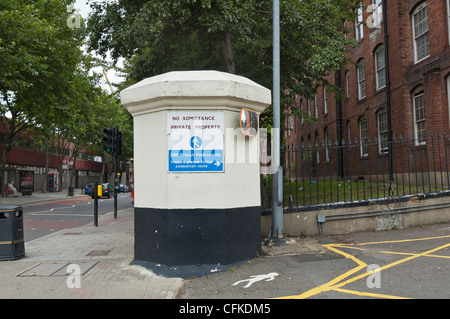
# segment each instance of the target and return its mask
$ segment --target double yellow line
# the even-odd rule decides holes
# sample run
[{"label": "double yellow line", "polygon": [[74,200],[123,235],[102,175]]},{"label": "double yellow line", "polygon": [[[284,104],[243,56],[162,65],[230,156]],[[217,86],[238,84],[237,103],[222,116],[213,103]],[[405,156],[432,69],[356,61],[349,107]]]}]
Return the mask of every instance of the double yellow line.
[{"label": "double yellow line", "polygon": [[343,251],[337,248],[347,248],[365,250],[354,246],[360,246],[378,244],[394,243],[418,241],[438,239],[446,238],[450,238],[450,235],[446,236],[432,237],[425,238],[388,241],[374,242],[358,244],[351,246],[343,244],[334,244],[324,245],[324,247],[354,261],[357,265],[356,267],[326,283],[303,293],[299,295],[288,296],[277,298],[278,299],[303,299],[328,291],[335,291],[362,296],[395,299],[410,299],[408,298],[390,295],[380,294],[343,289],[344,286],[373,274],[398,265],[417,258],[426,256],[427,257],[450,258],[449,256],[429,255],[435,252],[450,246],[450,242],[443,245],[418,254],[403,253],[380,251],[383,253],[398,254],[403,255],[405,254],[410,256],[405,258],[351,278],[347,279],[354,274],[367,267],[368,265],[354,256]]}]

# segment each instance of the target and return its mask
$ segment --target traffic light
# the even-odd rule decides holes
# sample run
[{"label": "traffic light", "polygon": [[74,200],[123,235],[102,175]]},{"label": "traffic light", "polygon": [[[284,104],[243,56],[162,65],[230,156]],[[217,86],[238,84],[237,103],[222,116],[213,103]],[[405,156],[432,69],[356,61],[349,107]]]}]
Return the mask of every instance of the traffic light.
[{"label": "traffic light", "polygon": [[107,153],[114,154],[115,154],[115,134],[115,128],[106,128],[103,130],[106,135],[103,139],[103,140],[105,143],[104,149],[105,149]]}]

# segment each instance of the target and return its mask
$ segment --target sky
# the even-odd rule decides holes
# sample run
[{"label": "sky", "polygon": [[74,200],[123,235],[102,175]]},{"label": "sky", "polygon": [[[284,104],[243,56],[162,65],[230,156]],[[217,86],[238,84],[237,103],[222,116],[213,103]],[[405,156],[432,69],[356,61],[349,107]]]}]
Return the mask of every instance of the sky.
[{"label": "sky", "polygon": [[[87,19],[88,15],[91,10],[89,4],[89,0],[76,0],[74,7],[74,9],[78,11],[84,19]],[[107,72],[107,74],[108,80],[112,83],[119,83],[123,81],[123,78],[119,77],[114,70],[111,70]],[[108,85],[104,77],[103,76],[102,83],[102,87],[109,92],[110,90]],[[102,73],[102,69],[101,68],[97,68],[93,70],[98,73]],[[119,61],[119,66],[121,66],[121,61]]]},{"label": "sky", "polygon": [[81,16],[86,19],[90,11],[90,8],[88,4],[85,3],[89,1],[87,0],[76,0],[75,6],[74,4],[75,9],[79,9]]},{"label": "sky", "polygon": [[[87,18],[90,11],[90,6],[86,3],[90,0],[76,0],[74,7],[74,9],[78,11],[85,20]],[[107,72],[107,74],[108,80],[112,83],[119,83],[123,81],[123,78],[119,77],[114,70],[111,70]],[[104,76],[103,76],[101,85],[106,91],[110,92],[110,88],[106,81]],[[93,70],[97,73],[103,74],[102,73],[102,69],[100,68],[96,68]],[[4,104],[3,98],[5,97],[1,96],[0,97],[0,103]],[[68,16],[75,12],[68,10]],[[119,66],[121,66],[121,62],[119,60]],[[10,116],[8,112],[5,116]]]}]

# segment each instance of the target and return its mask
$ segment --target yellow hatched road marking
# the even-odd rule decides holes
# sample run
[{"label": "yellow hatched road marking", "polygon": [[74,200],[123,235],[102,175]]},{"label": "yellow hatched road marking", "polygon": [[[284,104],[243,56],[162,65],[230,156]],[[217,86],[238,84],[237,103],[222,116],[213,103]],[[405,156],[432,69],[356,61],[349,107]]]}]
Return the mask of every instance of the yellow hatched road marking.
[{"label": "yellow hatched road marking", "polygon": [[[399,252],[381,251],[380,252],[380,253],[393,254],[404,255],[408,255],[415,256],[419,254],[408,253],[400,252]],[[426,257],[443,258],[450,259],[450,256],[436,255],[426,254],[428,255],[426,255],[422,257]]]},{"label": "yellow hatched road marking", "polygon": [[417,241],[432,240],[437,239],[450,238],[450,235],[445,235],[443,236],[432,237],[420,238],[412,239],[396,240],[388,241],[372,242],[355,244],[353,245],[357,246],[369,245],[380,244],[393,243],[410,242]]},{"label": "yellow hatched road marking", "polygon": [[413,299],[411,298],[403,297],[388,295],[383,294],[379,294],[364,292],[357,291],[345,289],[337,288],[333,288],[332,290],[345,293],[358,295],[361,296],[375,297],[379,298],[394,299]]},{"label": "yellow hatched road marking", "polygon": [[[411,260],[421,257],[431,257],[450,258],[449,256],[430,255],[432,253],[445,248],[450,247],[450,243],[443,245],[418,254],[400,253],[382,251],[382,253],[402,254],[410,256],[397,261],[349,279],[345,281],[344,280],[367,266],[367,264],[350,254],[338,249],[338,248],[347,248],[365,250],[357,247],[341,244],[334,244],[324,245],[324,247],[354,261],[358,266],[324,284],[309,290],[299,295],[286,296],[275,299],[304,299],[330,290],[353,294],[361,296],[365,296],[400,299],[406,297],[403,297],[355,291],[341,288],[346,285],[353,282],[371,275],[372,274],[398,265]],[[373,242],[358,244],[354,244],[360,246],[364,245],[394,243],[409,242],[417,241],[450,238],[450,234],[446,236],[431,237],[425,238],[400,240],[377,242]]]}]

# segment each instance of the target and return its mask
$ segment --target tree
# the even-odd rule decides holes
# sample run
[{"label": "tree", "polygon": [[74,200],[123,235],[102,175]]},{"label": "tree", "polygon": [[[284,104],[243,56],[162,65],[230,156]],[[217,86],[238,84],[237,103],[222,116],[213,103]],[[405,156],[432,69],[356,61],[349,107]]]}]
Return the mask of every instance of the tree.
[{"label": "tree", "polygon": [[[67,26],[67,7],[74,0],[39,0],[31,2],[23,0],[0,1],[0,71],[0,108],[1,124],[5,133],[0,142],[5,145],[2,151],[0,159],[0,180],[3,181],[3,175],[7,157],[18,135],[32,127],[40,126],[50,119],[61,117],[70,112],[67,108],[74,95],[71,86],[74,70],[76,70],[82,56],[81,45],[83,38],[83,30],[71,29]],[[0,192],[4,184],[0,183]]]},{"label": "tree", "polygon": [[98,94],[96,102],[96,113],[91,115],[94,120],[90,125],[89,131],[91,135],[89,146],[91,150],[98,154],[104,154],[103,159],[103,173],[107,167],[111,173],[114,166],[113,157],[106,153],[103,148],[104,144],[103,139],[104,134],[103,129],[117,126],[122,133],[122,153],[119,157],[119,172],[121,173],[125,171],[129,163],[129,159],[133,157],[133,124],[131,115],[120,105],[120,100],[113,96],[107,94],[104,92]]},{"label": "tree", "polygon": [[[148,77],[173,70],[202,69],[215,69],[243,75],[267,87],[272,88],[272,0],[249,1],[229,0],[120,0],[112,2],[95,3],[88,22],[89,42],[91,48],[101,54],[105,54],[109,51],[115,59],[122,57],[127,59],[128,78],[125,84],[128,85]],[[345,36],[347,31],[344,26],[345,21],[354,21],[356,8],[360,5],[361,0],[285,0],[280,2],[281,50],[281,89],[282,105],[305,118],[305,114],[292,107],[292,95],[297,94],[311,98],[320,86],[329,86],[337,92],[335,87],[326,79],[327,75],[347,64],[345,57],[348,46],[354,44],[354,40]],[[269,109],[267,117],[272,117]],[[271,122],[263,118],[269,126]]]},{"label": "tree", "polygon": [[198,40],[209,39],[209,45],[213,42],[220,43],[225,69],[231,73],[235,73],[235,62],[232,47],[232,37],[248,37],[251,31],[247,26],[251,24],[252,10],[255,0],[240,1],[232,0],[193,0],[175,1],[171,0],[133,1],[119,1],[113,3],[107,2],[93,4],[94,13],[88,23],[91,32],[91,48],[96,49],[99,53],[104,54],[110,49],[114,58],[122,56],[131,57],[138,51],[144,52],[146,48],[150,48],[155,52],[166,54],[166,50],[170,50],[175,45],[177,50],[182,48],[176,45],[179,42],[193,44]]}]

